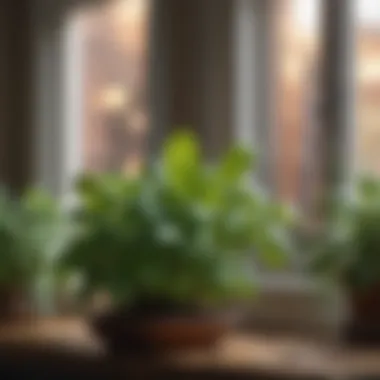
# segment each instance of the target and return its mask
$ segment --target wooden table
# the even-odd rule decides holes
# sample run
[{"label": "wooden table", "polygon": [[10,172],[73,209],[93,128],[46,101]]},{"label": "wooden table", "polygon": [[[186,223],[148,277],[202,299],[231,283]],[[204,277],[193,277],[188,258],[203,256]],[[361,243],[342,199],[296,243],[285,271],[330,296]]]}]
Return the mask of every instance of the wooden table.
[{"label": "wooden table", "polygon": [[74,379],[89,375],[94,379],[139,378],[168,379],[172,378],[189,379],[199,378],[214,379],[230,378],[239,379],[325,379],[380,379],[380,351],[362,351],[339,348],[300,339],[254,335],[234,335],[225,337],[214,349],[201,352],[171,353],[163,354],[160,359],[136,357],[126,358],[110,357],[83,320],[74,318],[42,320],[21,324],[0,327],[0,365],[7,365],[9,370],[24,368],[29,379],[31,373],[50,373],[53,378]]}]

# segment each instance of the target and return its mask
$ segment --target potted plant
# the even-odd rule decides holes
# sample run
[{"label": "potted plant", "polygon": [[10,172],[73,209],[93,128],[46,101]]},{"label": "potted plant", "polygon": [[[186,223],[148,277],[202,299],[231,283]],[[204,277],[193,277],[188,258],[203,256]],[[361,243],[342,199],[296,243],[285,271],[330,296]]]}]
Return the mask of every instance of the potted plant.
[{"label": "potted plant", "polygon": [[321,242],[318,246],[317,254],[312,262],[312,269],[330,279],[337,280],[347,291],[350,309],[350,316],[346,335],[349,340],[359,343],[380,342],[380,195],[380,180],[370,176],[366,176],[359,179],[356,184],[352,196],[346,199],[342,198],[334,205],[332,214]]},{"label": "potted plant", "polygon": [[75,214],[81,233],[61,260],[63,266],[83,274],[87,290],[91,292],[105,290],[111,295],[115,306],[107,313],[97,319],[96,328],[114,349],[123,349],[126,343],[141,344],[145,347],[184,347],[213,343],[226,329],[229,320],[221,310],[228,302],[251,295],[254,288],[254,261],[280,267],[285,264],[288,241],[285,226],[289,218],[283,206],[271,203],[252,183],[253,156],[241,147],[234,147],[219,161],[213,164],[204,164],[198,142],[191,133],[178,132],[167,141],[159,158],[154,165],[148,166],[138,176],[128,177],[113,174],[85,175],[78,181],[79,204]]},{"label": "potted plant", "polygon": [[0,318],[7,321],[25,317],[30,314],[40,279],[52,269],[52,258],[59,233],[61,222],[59,208],[52,198],[40,190],[32,189],[19,198],[13,197],[4,189],[0,194]]}]

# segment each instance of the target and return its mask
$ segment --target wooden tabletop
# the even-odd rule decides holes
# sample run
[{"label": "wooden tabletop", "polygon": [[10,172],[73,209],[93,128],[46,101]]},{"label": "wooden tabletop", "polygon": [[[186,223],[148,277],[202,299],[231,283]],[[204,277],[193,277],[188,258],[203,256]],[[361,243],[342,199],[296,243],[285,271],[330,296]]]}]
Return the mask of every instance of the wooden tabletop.
[{"label": "wooden tabletop", "polygon": [[[163,355],[160,360],[167,366],[180,371],[216,373],[248,373],[263,374],[266,378],[313,379],[360,378],[365,377],[376,379],[380,378],[380,350],[356,350],[334,347],[328,345],[300,339],[257,335],[244,335],[236,334],[223,338],[212,350],[171,354]],[[0,353],[11,355],[16,359],[15,348],[19,354],[21,348],[26,352],[40,355],[42,360],[43,355],[54,355],[62,359],[86,363],[92,368],[97,365],[101,369],[109,367],[121,369],[129,362],[125,359],[108,357],[102,345],[91,331],[83,319],[76,318],[41,319],[25,323],[0,326]]]}]

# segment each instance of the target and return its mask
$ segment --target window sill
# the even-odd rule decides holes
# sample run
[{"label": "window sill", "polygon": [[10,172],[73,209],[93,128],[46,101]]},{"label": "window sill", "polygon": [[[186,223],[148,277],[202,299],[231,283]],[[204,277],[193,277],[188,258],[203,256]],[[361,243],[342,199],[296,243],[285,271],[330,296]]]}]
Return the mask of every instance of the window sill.
[{"label": "window sill", "polygon": [[249,326],[256,330],[267,331],[283,332],[303,335],[321,339],[334,340],[339,337],[340,331],[347,318],[347,308],[344,295],[339,289],[323,289],[315,282],[311,279],[304,276],[287,274],[289,275],[271,275],[263,276],[259,281],[260,286],[258,296],[250,307],[251,313]]}]

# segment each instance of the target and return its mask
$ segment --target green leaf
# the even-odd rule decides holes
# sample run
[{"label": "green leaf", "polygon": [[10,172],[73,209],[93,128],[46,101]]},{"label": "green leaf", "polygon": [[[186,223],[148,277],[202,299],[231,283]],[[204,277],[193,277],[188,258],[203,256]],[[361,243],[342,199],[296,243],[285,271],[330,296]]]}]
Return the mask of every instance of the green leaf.
[{"label": "green leaf", "polygon": [[162,158],[163,170],[166,180],[183,194],[191,194],[198,188],[201,177],[201,156],[200,147],[195,137],[192,133],[186,131],[182,131],[176,133],[168,139],[164,146]]},{"label": "green leaf", "polygon": [[292,249],[289,239],[287,235],[283,234],[283,231],[273,230],[268,229],[262,233],[258,239],[257,252],[260,261],[266,266],[272,269],[283,269],[289,262],[289,253]]},{"label": "green leaf", "polygon": [[223,182],[227,184],[233,182],[238,181],[243,176],[247,174],[252,174],[255,168],[255,159],[253,154],[249,151],[242,147],[238,146],[231,148],[224,158],[221,163],[219,175]]}]

